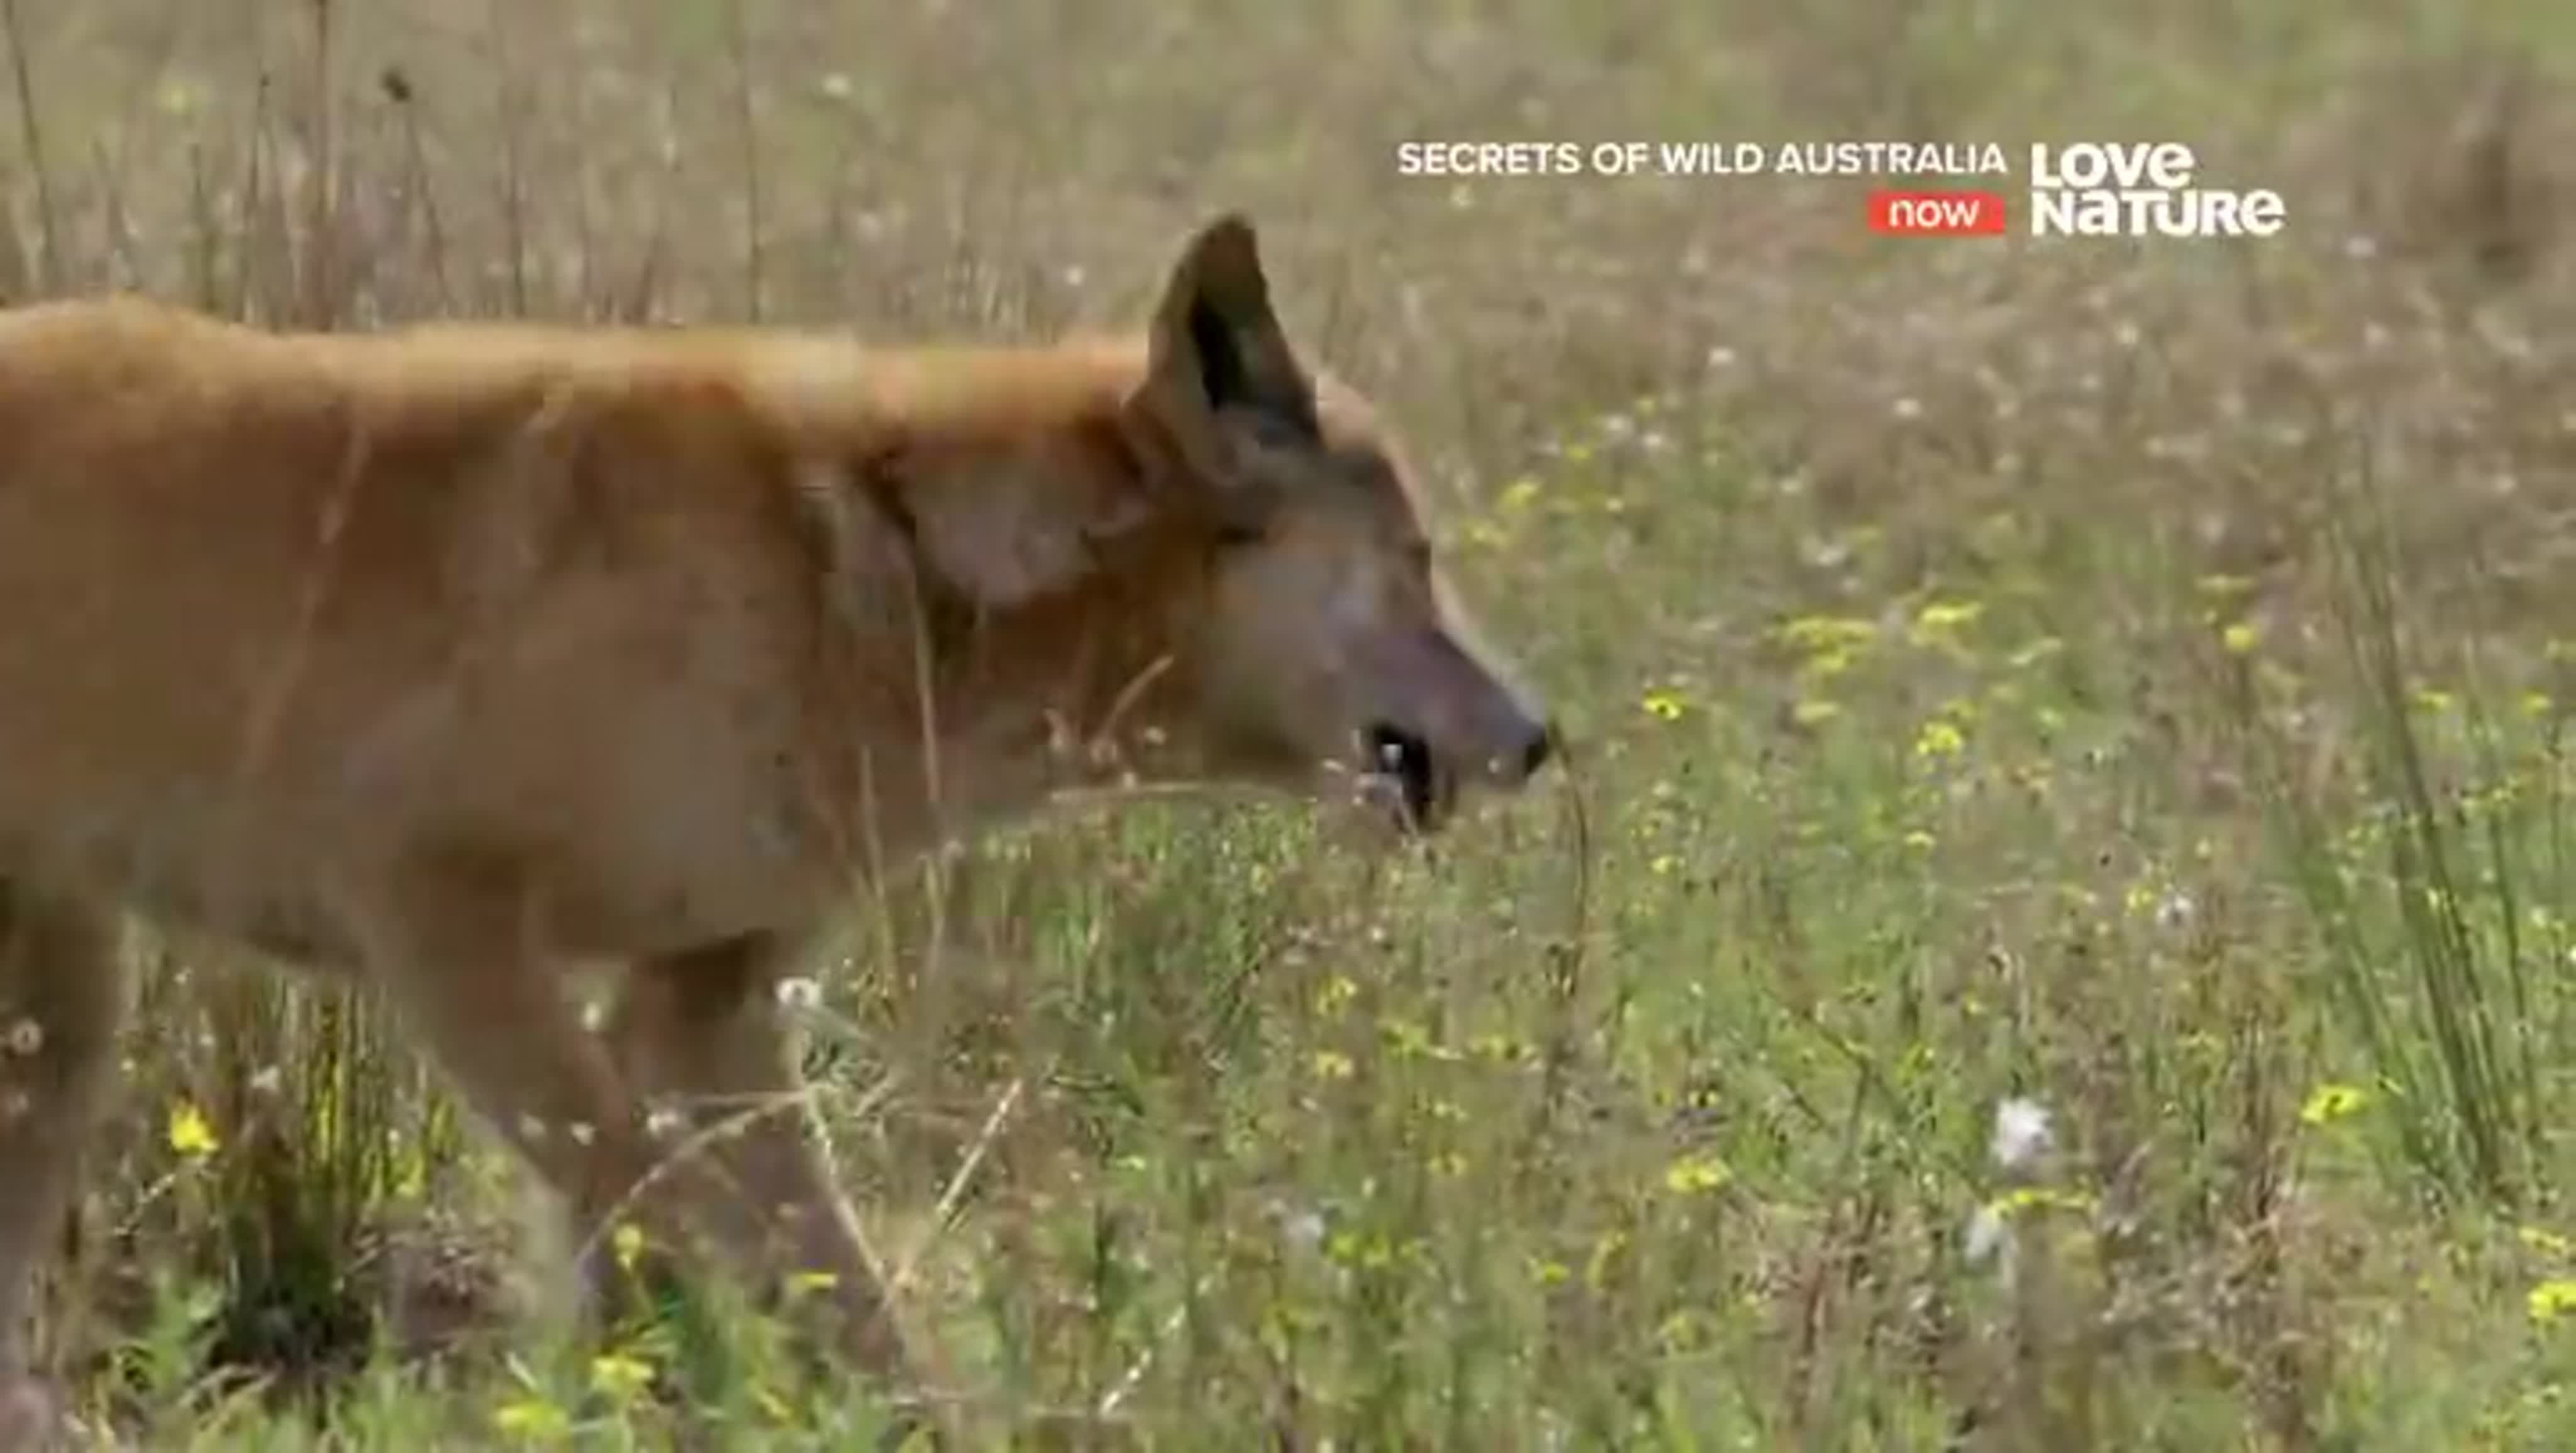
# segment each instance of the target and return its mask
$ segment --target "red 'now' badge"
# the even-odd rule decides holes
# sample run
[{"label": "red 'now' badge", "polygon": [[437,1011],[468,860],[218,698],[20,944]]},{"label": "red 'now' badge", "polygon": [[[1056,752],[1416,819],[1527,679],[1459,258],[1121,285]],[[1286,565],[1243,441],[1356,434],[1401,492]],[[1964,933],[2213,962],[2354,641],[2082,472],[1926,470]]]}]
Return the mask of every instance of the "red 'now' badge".
[{"label": "red 'now' badge", "polygon": [[1992,191],[1905,191],[1883,190],[1870,194],[1869,211],[1871,230],[1885,234],[1938,236],[2001,235],[2007,228],[2006,198]]}]

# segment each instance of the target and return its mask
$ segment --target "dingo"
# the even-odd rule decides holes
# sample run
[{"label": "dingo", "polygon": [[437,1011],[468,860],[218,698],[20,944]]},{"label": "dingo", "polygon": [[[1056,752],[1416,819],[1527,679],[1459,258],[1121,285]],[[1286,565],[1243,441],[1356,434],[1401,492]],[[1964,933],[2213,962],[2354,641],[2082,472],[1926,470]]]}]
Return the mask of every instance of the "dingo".
[{"label": "dingo", "polygon": [[[648,1177],[695,1115],[798,1084],[774,984],[856,883],[1087,780],[1249,784],[1353,801],[1414,831],[1436,826],[1466,783],[1519,787],[1551,752],[1543,715],[1479,655],[1440,579],[1404,466],[1355,395],[1306,369],[1283,336],[1249,225],[1228,215],[1193,236],[1141,341],[883,352],[817,333],[436,325],[367,336],[278,336],[130,299],[56,303],[0,313],[0,1424],[46,1402],[27,1347],[32,1280],[108,1082],[129,985],[109,930],[122,909],[378,984],[468,1102],[593,1228],[624,1215],[658,1246],[700,1240],[756,1278],[827,1272],[833,1344],[874,1370],[901,1371],[904,1345],[829,1168],[799,1121],[771,1115]],[[586,1026],[556,965],[620,964],[614,1012]]]}]

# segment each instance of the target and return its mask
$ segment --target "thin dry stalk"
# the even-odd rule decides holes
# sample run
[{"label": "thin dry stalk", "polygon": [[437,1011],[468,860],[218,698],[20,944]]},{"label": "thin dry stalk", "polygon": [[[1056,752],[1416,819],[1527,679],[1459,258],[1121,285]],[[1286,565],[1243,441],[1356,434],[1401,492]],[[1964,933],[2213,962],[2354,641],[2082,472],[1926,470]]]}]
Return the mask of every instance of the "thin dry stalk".
[{"label": "thin dry stalk", "polygon": [[43,130],[17,0],[0,0],[0,28],[5,30],[18,97],[22,139],[37,206],[42,254],[38,277],[46,292],[58,292],[65,283],[60,229],[46,154]]}]

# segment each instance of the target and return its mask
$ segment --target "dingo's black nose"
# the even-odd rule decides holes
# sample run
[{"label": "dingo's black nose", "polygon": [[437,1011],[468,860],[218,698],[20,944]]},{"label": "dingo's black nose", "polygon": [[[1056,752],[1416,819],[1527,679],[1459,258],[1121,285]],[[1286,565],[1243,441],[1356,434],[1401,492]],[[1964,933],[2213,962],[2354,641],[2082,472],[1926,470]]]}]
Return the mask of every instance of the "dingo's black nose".
[{"label": "dingo's black nose", "polygon": [[1520,757],[1521,774],[1524,779],[1534,777],[1556,752],[1558,734],[1550,723],[1538,723],[1523,748]]}]

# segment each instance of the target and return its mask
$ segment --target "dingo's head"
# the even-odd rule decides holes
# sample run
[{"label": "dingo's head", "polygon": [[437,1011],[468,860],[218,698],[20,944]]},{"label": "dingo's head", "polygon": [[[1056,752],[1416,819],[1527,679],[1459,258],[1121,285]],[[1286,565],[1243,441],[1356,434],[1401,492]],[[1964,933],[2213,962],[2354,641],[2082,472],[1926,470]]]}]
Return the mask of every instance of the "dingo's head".
[{"label": "dingo's head", "polygon": [[1206,584],[1174,644],[1201,746],[1215,772],[1255,782],[1375,802],[1410,831],[1436,828],[1470,782],[1517,790],[1545,763],[1555,743],[1545,715],[1482,651],[1442,578],[1406,467],[1353,392],[1308,373],[1291,351],[1272,306],[1251,227],[1229,214],[1194,235],[1173,272],[1151,328],[1146,378],[1126,405],[1126,428],[1160,492],[1198,520],[1209,561]]}]

